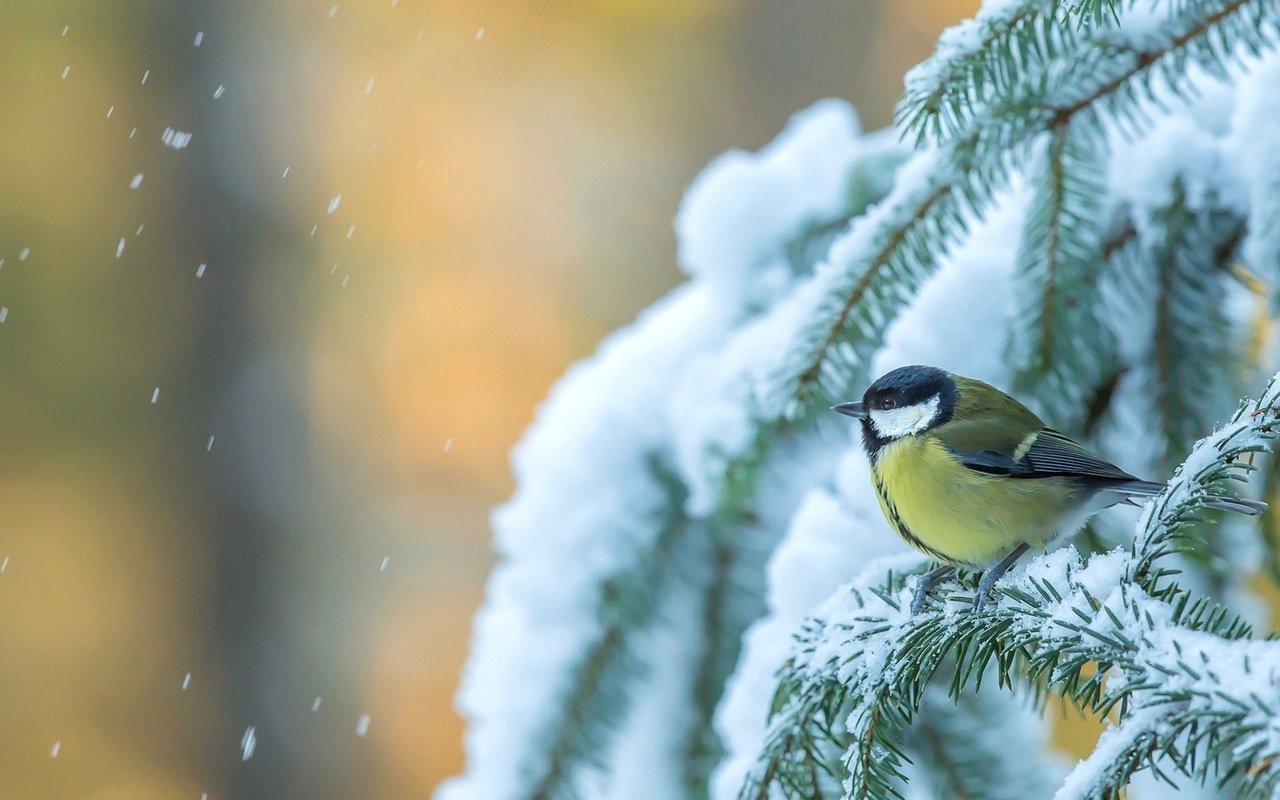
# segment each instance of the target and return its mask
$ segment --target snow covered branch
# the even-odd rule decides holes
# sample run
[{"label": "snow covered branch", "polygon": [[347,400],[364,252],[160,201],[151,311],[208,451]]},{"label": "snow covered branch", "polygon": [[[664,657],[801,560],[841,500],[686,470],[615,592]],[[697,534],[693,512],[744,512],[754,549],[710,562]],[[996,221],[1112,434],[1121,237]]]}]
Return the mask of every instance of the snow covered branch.
[{"label": "snow covered branch", "polygon": [[[1042,241],[1071,221],[1102,226],[1106,220],[1090,216],[1088,171],[1097,160],[1068,147],[1068,135],[1098,137],[1109,120],[1122,120],[1131,133],[1149,125],[1147,106],[1162,86],[1172,91],[1188,88],[1185,67],[1191,61],[1217,74],[1243,55],[1273,42],[1280,22],[1275,0],[1236,0],[1201,16],[1186,8],[1149,23],[1165,35],[1110,37],[1102,34],[1072,55],[1072,63],[1021,75],[1004,96],[994,96],[968,127],[943,142],[940,149],[921,152],[900,169],[893,192],[836,241],[814,278],[778,309],[773,329],[785,332],[782,362],[758,369],[751,393],[758,399],[759,437],[767,439],[778,419],[794,419],[817,407],[813,400],[839,398],[865,382],[870,355],[881,345],[888,324],[935,268],[938,256],[951,248],[967,232],[971,218],[984,212],[1029,143],[1051,131],[1049,171],[1057,171],[1068,157],[1077,170],[1069,178],[1064,174],[1044,198],[1041,221],[1032,227]],[[1088,229],[1065,242],[1068,256],[1083,257],[1091,251]],[[1049,214],[1073,214],[1051,226]],[[1062,258],[1056,251],[1038,258]]]},{"label": "snow covered branch", "polygon": [[[1280,0],[1075,0],[988,0],[976,20],[945,35],[934,57],[910,76],[898,119],[917,147],[899,145],[891,132],[862,136],[848,106],[828,100],[797,116],[776,141],[756,153],[728,152],[694,181],[676,219],[680,263],[690,279],[558,384],[514,457],[517,493],[494,517],[498,556],[459,702],[469,720],[467,772],[440,791],[444,800],[735,795],[760,751],[745,797],[884,797],[926,785],[938,794],[1007,797],[1047,796],[1059,772],[1042,756],[1043,722],[1005,687],[1057,692],[1120,722],[1061,789],[1121,786],[1135,770],[1178,768],[1204,778],[1215,752],[1243,787],[1274,786],[1271,736],[1252,697],[1210,698],[1199,654],[1222,655],[1239,688],[1265,681],[1280,657],[1208,598],[1241,599],[1250,556],[1239,523],[1223,524],[1204,546],[1196,489],[1219,481],[1238,457],[1271,435],[1272,412],[1235,416],[1236,438],[1200,444],[1130,550],[1082,559],[1068,550],[1039,559],[1004,584],[1001,605],[983,617],[959,612],[966,591],[952,590],[946,611],[908,618],[901,596],[918,559],[872,560],[902,547],[884,527],[857,444],[823,415],[830,402],[857,396],[876,370],[928,362],[1010,388],[1132,472],[1158,478],[1251,387],[1278,347],[1256,301],[1274,295],[1280,271],[1277,57],[1258,55],[1276,44]],[[816,613],[792,653],[790,634],[836,586],[870,562],[869,573]],[[764,724],[773,675],[786,659],[769,729]],[[995,727],[1021,749],[975,734]],[[929,685],[938,672],[953,676],[947,687]]]},{"label": "snow covered branch", "polygon": [[[738,575],[710,569],[712,533],[705,514],[691,514],[690,486],[679,451],[678,430],[697,427],[700,410],[677,408],[682,384],[701,382],[724,347],[813,269],[794,260],[839,221],[861,212],[883,189],[897,159],[881,137],[863,141],[848,105],[829,100],[798,116],[777,141],[757,154],[731,153],[716,162],[691,190],[678,220],[681,259],[693,280],[604,344],[599,353],[561,381],[513,458],[520,489],[494,517],[501,563],[490,582],[488,602],[477,620],[474,649],[459,701],[472,724],[468,734],[469,771],[441,790],[445,798],[570,797],[602,792],[615,778],[600,768],[620,729],[632,724],[634,701],[665,667],[644,650],[658,620],[669,628],[664,602],[673,597],[729,590]],[[707,671],[706,684],[721,682],[735,660],[745,607],[732,592],[724,614],[706,616],[707,625],[723,619],[727,633],[690,629],[676,647],[693,653],[704,638],[718,640],[705,658],[718,660],[714,668],[688,664],[689,671]],[[653,739],[697,746],[705,739],[693,721],[671,716]],[[673,792],[685,777],[676,775],[659,792]],[[718,687],[705,703],[714,708]]]},{"label": "snow covered branch", "polygon": [[817,770],[833,771],[832,745],[848,742],[842,758],[846,798],[903,797],[905,741],[927,686],[945,668],[953,696],[962,697],[991,679],[1007,687],[1027,678],[1038,691],[1055,690],[1092,713],[1118,716],[1118,728],[1101,739],[1098,753],[1075,767],[1056,796],[1062,798],[1111,796],[1139,770],[1170,765],[1195,778],[1237,781],[1241,796],[1263,795],[1280,786],[1280,699],[1280,642],[1251,639],[1251,627],[1224,607],[1193,596],[1174,582],[1161,560],[1179,549],[1180,538],[1203,510],[1206,499],[1242,479],[1280,431],[1280,377],[1276,375],[1258,400],[1243,405],[1226,425],[1197,444],[1165,491],[1148,505],[1129,549],[1094,556],[1084,563],[1072,547],[1038,557],[999,586],[1000,605],[982,614],[971,612],[972,588],[962,586],[944,594],[942,609],[909,615],[910,587],[899,573],[861,581],[838,592],[804,627],[780,678],[770,736],[741,797],[764,798],[775,785],[791,796],[803,796]]},{"label": "snow covered branch", "polygon": [[1042,69],[1077,41],[1076,27],[1070,17],[1097,27],[1117,20],[1110,0],[1081,3],[1064,0],[1019,0],[1015,2],[986,4],[975,17],[946,31],[939,40],[934,56],[909,71],[905,79],[905,93],[895,112],[895,120],[900,129],[915,136],[918,144],[951,138],[963,130],[984,104],[993,98],[1007,95],[1029,71]]},{"label": "snow covered branch", "polygon": [[1058,425],[1076,430],[1089,406],[1088,399],[1115,368],[1116,348],[1111,331],[1101,318],[1104,283],[1098,278],[1107,265],[1101,256],[1100,230],[1104,224],[1105,170],[1093,143],[1085,140],[1066,123],[1052,129],[1034,179],[1035,188],[1020,247],[1015,287],[1019,296],[1019,317],[1010,336],[1010,357],[1015,369],[1014,388],[1022,396],[1039,399],[1042,411]]}]

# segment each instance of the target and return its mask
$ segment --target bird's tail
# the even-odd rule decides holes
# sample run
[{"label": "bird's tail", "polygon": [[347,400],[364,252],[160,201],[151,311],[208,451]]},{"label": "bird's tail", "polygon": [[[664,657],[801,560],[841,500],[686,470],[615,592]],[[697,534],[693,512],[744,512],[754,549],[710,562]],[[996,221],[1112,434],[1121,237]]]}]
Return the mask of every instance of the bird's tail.
[{"label": "bird's tail", "polygon": [[[1215,494],[1207,497],[1204,505],[1215,509],[1252,516],[1259,515],[1268,508],[1267,503],[1260,501]],[[1154,497],[1164,490],[1166,484],[1157,482],[1135,480],[1119,484],[1114,487],[1114,491],[1122,493],[1127,497]]]}]

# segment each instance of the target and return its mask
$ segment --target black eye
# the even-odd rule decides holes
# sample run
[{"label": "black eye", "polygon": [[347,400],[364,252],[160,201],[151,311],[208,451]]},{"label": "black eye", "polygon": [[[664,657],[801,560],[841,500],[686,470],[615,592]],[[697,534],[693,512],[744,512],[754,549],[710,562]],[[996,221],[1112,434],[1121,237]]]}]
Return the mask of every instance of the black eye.
[{"label": "black eye", "polygon": [[896,406],[896,401],[891,397],[886,397],[881,400],[879,405],[882,410],[893,410]]}]

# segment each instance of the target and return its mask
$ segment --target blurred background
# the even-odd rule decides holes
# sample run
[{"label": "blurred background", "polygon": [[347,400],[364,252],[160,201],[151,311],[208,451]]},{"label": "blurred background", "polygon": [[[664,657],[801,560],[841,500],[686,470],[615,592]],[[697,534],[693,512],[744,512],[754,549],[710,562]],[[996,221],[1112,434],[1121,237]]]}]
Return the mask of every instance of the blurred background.
[{"label": "blurred background", "polygon": [[974,0],[68,0],[5,0],[0,6],[0,715],[0,798],[420,798],[461,766],[461,725],[451,703],[491,557],[487,513],[512,491],[506,455],[555,377],[678,281],[671,223],[684,186],[719,151],[764,145],[794,111],[831,94],[853,100],[869,129],[887,124],[905,70],[928,54],[939,31],[976,10]]}]

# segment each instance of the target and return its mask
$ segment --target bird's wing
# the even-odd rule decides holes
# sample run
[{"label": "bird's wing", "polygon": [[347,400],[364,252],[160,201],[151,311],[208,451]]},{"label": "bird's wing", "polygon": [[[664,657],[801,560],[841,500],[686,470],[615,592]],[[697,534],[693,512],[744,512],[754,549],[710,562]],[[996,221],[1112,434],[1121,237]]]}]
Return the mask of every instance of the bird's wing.
[{"label": "bird's wing", "polygon": [[1056,476],[1067,476],[1108,481],[1128,481],[1137,480],[1134,476],[1107,462],[1064,435],[1049,428],[1043,428],[1012,447],[1004,446],[979,450],[972,448],[972,437],[948,437],[946,431],[939,431],[939,439],[963,465],[977,472],[1014,478],[1038,478]]}]

